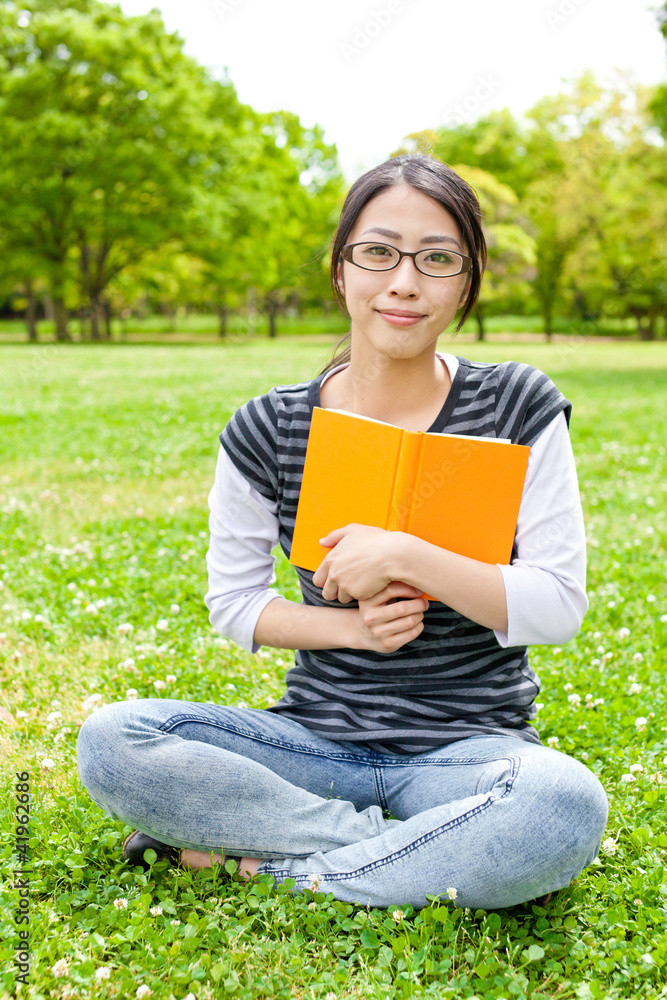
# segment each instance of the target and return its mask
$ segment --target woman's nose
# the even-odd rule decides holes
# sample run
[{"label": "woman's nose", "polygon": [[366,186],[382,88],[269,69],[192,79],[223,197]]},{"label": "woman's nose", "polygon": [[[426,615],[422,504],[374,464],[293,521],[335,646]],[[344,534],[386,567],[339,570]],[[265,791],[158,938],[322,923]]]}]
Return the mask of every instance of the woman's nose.
[{"label": "woman's nose", "polygon": [[392,269],[389,273],[391,277],[389,290],[395,289],[405,294],[406,291],[417,294],[419,290],[418,282],[419,280],[419,272],[413,259],[409,257],[404,257],[395,268]]}]

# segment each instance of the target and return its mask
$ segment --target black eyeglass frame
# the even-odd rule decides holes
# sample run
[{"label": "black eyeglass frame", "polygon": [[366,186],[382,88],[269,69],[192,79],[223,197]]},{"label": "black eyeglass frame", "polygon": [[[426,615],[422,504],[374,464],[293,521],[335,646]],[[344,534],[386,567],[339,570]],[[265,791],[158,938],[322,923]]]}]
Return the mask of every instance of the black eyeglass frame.
[{"label": "black eyeglass frame", "polygon": [[[412,258],[414,266],[419,272],[429,277],[452,277],[471,270],[473,261],[471,257],[460,252],[441,247],[433,247],[414,252],[402,251],[392,245],[373,241],[360,241],[356,243],[344,245],[341,251],[342,258],[352,264],[366,270],[375,271],[386,271],[396,268],[404,257]],[[382,246],[392,250],[399,254],[398,260],[388,267],[367,267],[354,261],[352,256],[354,248],[359,245],[374,246]],[[449,274],[434,274],[423,271],[419,266],[417,259],[420,255],[434,252],[441,251],[459,257],[461,262],[460,270]]]}]

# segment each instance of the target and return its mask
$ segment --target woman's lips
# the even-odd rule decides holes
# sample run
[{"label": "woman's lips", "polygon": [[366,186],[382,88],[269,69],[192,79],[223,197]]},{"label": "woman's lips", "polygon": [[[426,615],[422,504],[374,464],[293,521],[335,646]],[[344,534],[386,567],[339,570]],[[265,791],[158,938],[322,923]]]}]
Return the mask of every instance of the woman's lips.
[{"label": "woman's lips", "polygon": [[414,325],[421,320],[425,316],[422,314],[417,315],[411,314],[392,313],[391,311],[383,311],[379,310],[379,315],[383,317],[385,320],[393,325],[404,326],[409,326]]}]

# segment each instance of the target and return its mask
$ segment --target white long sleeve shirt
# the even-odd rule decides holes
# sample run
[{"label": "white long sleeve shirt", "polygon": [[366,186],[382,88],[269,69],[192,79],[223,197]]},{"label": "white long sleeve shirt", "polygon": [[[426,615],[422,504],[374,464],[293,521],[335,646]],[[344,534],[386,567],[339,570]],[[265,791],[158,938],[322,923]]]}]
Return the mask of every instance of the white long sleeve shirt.
[{"label": "white long sleeve shirt", "polygon": [[[507,600],[508,632],[494,631],[500,647],[566,642],[577,633],[588,605],[585,590],[586,574],[585,533],[575,465],[565,417],[562,412],[546,427],[531,448],[516,532],[516,557],[510,565],[501,565]],[[212,626],[253,654],[261,647],[254,640],[254,631],[262,610],[272,600],[285,598],[272,586],[276,581],[272,551],[279,541],[277,507],[246,481],[221,446],[218,457],[214,484],[209,495],[210,546],[207,555],[209,585],[205,600]],[[453,380],[459,362],[453,355],[440,354]]]}]

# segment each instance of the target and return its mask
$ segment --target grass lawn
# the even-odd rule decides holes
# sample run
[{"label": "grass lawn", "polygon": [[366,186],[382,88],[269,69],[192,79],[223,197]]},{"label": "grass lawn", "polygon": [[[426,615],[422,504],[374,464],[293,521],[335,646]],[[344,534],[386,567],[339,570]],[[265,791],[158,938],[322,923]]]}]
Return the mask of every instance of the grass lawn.
[{"label": "grass lawn", "polygon": [[[252,395],[315,375],[328,355],[327,344],[283,337],[212,346],[0,346],[0,703],[17,721],[0,720],[0,756],[3,760],[2,855],[5,871],[18,866],[16,809],[26,783],[30,788],[29,924],[20,925],[20,888],[5,878],[0,915],[0,997],[14,996],[18,931],[29,930],[30,973],[19,994],[33,998],[126,997],[185,998],[336,998],[340,997],[617,998],[662,996],[667,966],[667,804],[667,724],[663,661],[667,623],[664,576],[667,409],[667,344],[461,344],[460,352],[473,359],[529,361],[549,373],[574,404],[572,429],[589,534],[589,611],[579,635],[563,648],[535,647],[531,659],[542,680],[538,729],[598,773],[611,799],[607,839],[597,861],[545,908],[527,906],[495,912],[452,909],[437,901],[420,912],[371,909],[342,903],[320,893],[293,895],[264,876],[251,884],[220,879],[217,873],[130,869],[120,858],[124,829],[98,809],[79,784],[75,753],[78,726],[97,705],[126,698],[126,693],[268,707],[279,698],[293,653],[265,648],[255,657],[212,633],[204,604],[208,491],[213,479],[218,434],[233,411]],[[280,554],[277,582],[284,595],[298,600],[293,571]]]}]

